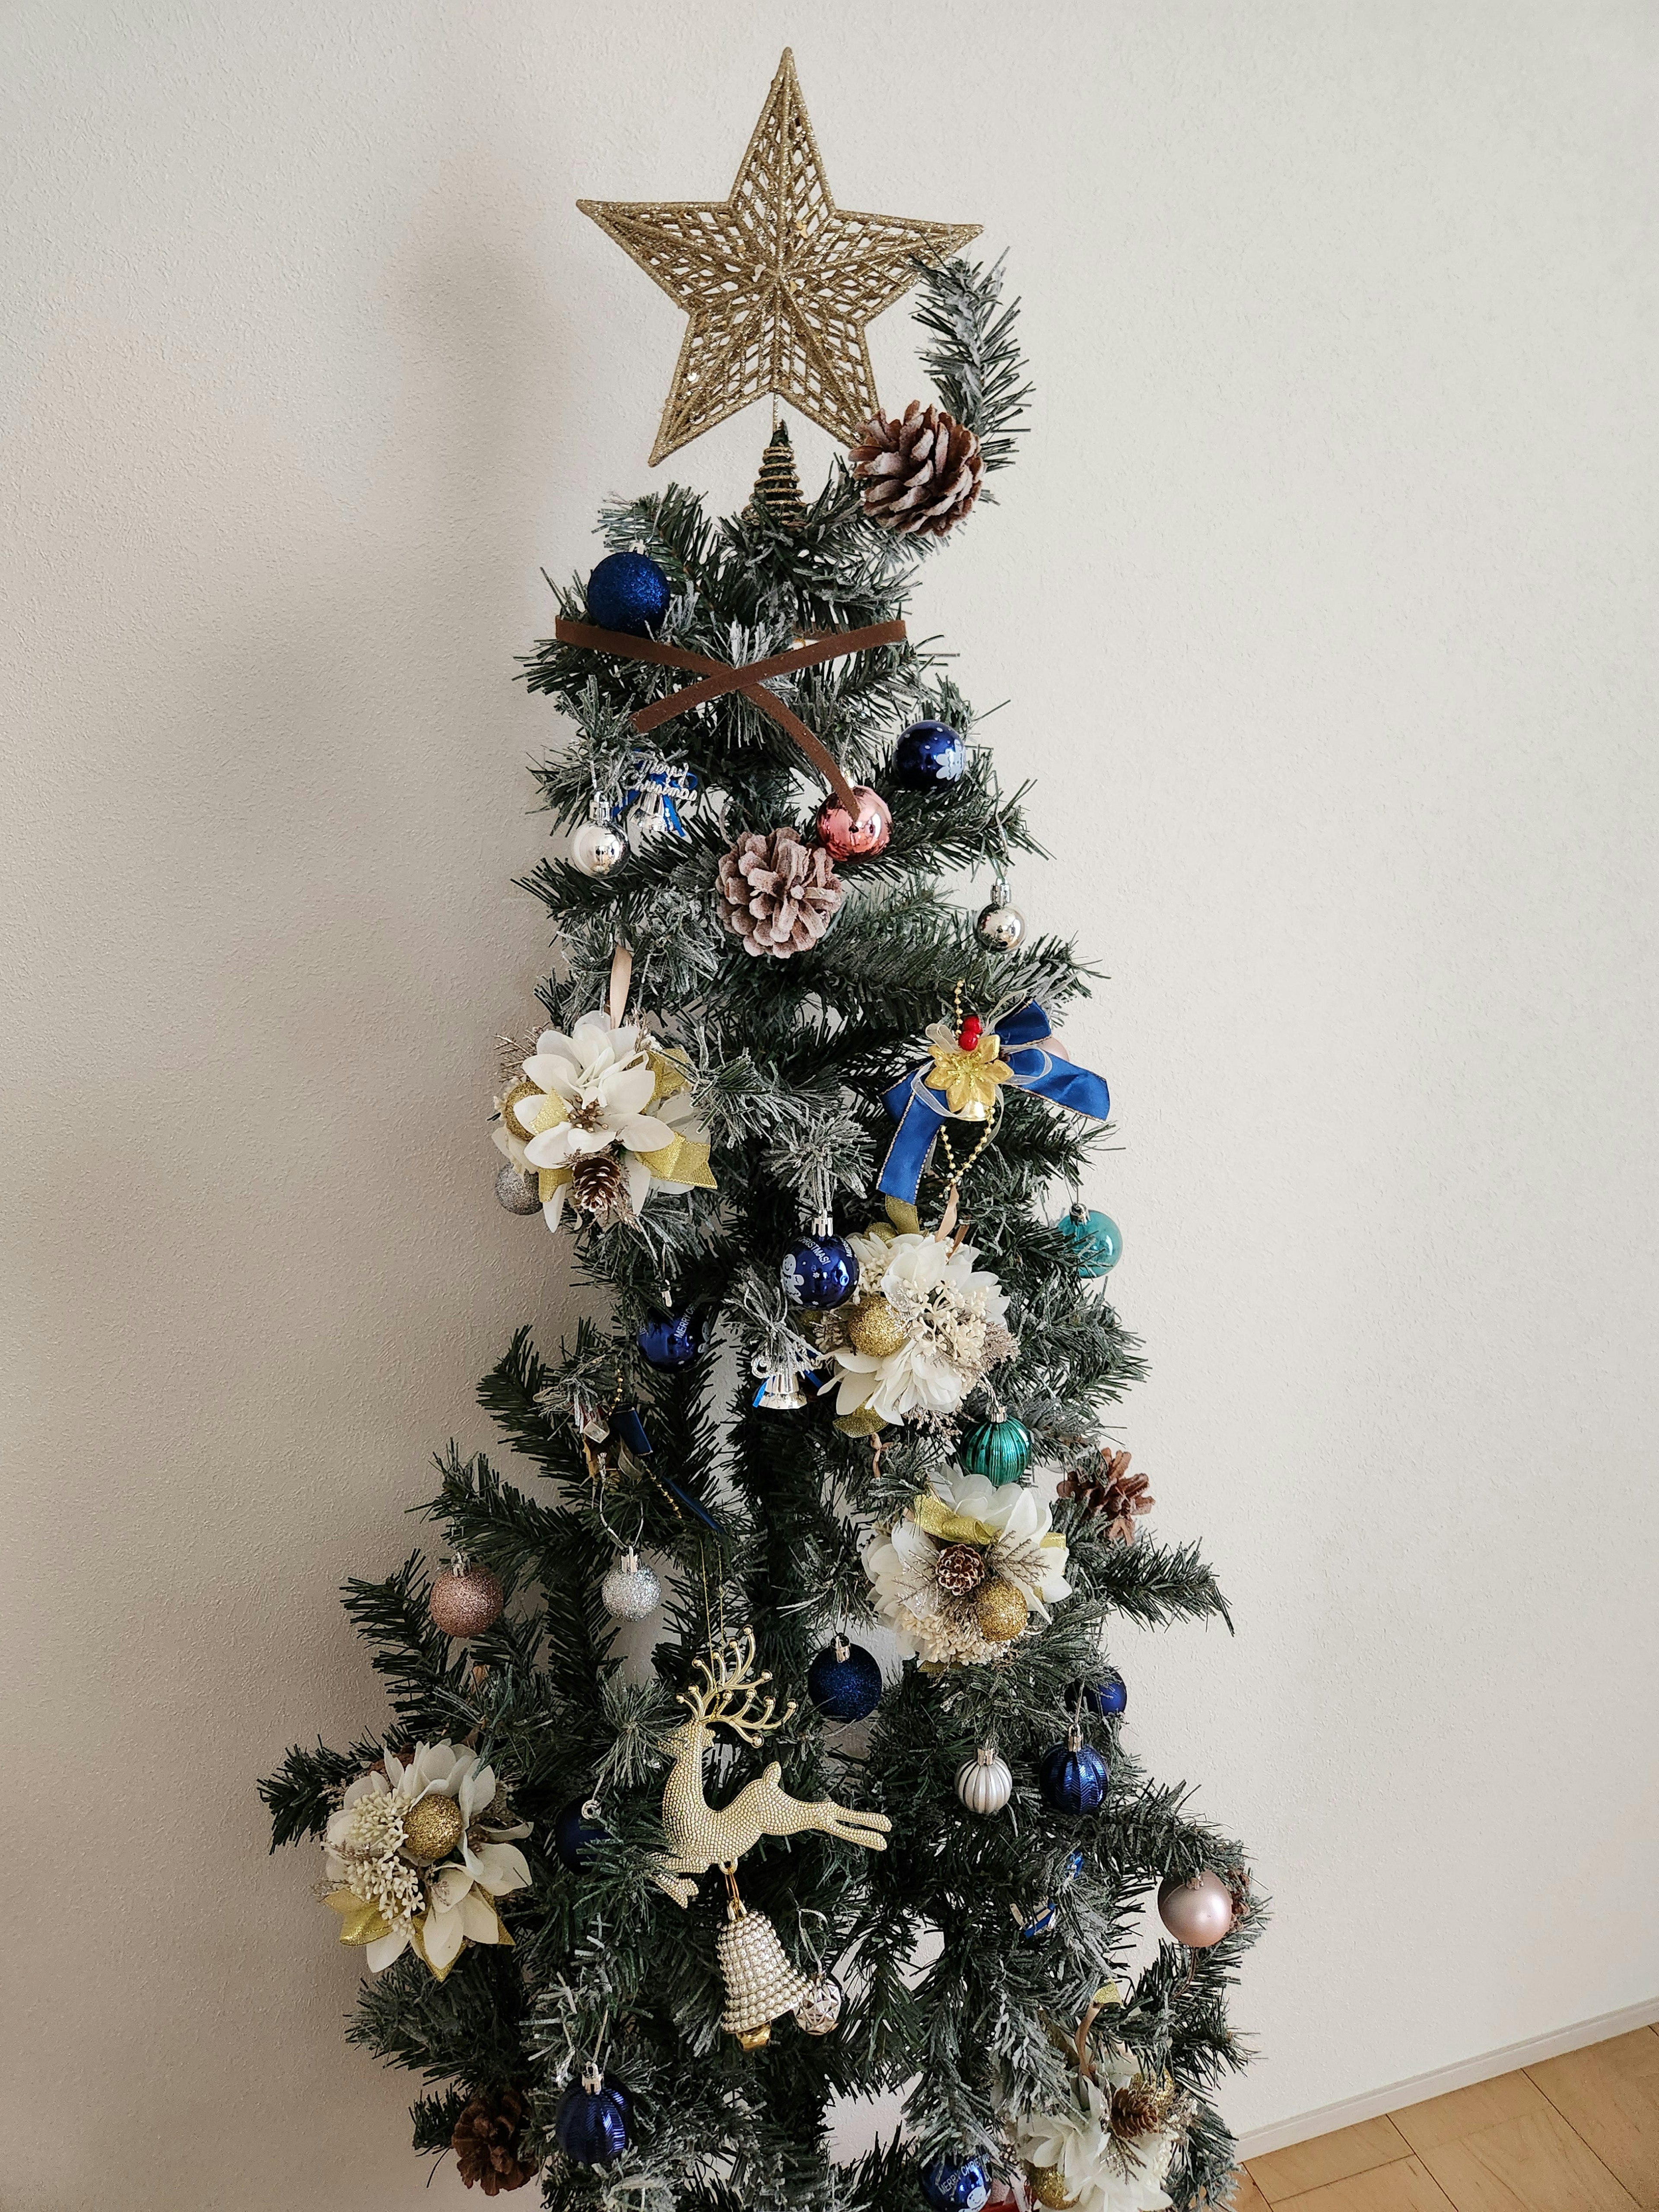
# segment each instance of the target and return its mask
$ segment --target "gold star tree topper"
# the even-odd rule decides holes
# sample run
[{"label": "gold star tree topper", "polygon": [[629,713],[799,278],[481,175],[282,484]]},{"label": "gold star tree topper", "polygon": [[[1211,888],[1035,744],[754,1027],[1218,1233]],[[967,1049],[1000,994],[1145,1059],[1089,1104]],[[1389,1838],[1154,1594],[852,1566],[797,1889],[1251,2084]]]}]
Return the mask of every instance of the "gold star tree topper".
[{"label": "gold star tree topper", "polygon": [[786,49],[727,200],[719,203],[615,203],[583,200],[577,203],[690,316],[672,384],[650,459],[652,465],[766,393],[783,399],[847,444],[878,408],[866,334],[868,323],[911,289],[915,259],[940,260],[979,234],[979,228],[853,211],[837,208],[830,190],[789,52]]}]

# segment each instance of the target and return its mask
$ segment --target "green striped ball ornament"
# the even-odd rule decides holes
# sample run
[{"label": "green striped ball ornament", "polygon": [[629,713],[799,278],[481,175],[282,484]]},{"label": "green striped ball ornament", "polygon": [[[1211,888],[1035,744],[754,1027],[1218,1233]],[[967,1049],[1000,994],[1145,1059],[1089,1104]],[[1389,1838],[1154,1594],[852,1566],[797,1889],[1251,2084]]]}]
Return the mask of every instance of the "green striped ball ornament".
[{"label": "green striped ball ornament", "polygon": [[1016,1418],[1008,1417],[980,1424],[969,1431],[960,1449],[959,1461],[965,1472],[982,1475],[994,1486],[1002,1486],[1019,1482],[1030,1461],[1033,1450],[1033,1437],[1025,1425]]}]

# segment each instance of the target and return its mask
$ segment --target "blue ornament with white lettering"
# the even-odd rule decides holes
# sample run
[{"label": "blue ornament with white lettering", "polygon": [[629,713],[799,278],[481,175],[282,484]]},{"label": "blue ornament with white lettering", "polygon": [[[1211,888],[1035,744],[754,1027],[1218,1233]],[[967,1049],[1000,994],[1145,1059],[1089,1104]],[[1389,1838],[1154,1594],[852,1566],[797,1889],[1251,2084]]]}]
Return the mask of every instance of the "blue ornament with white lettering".
[{"label": "blue ornament with white lettering", "polygon": [[1092,1746],[1082,1741],[1078,1731],[1073,1730],[1065,1742],[1054,1744],[1042,1756],[1039,1768],[1039,1783],[1044,1800],[1054,1809],[1077,1816],[1097,1810],[1104,1800],[1109,1781],[1109,1767],[1105,1757]]},{"label": "blue ornament with white lettering", "polygon": [[852,1296],[859,1279],[859,1262],[848,1242],[833,1233],[814,1233],[800,1237],[787,1249],[781,1265],[781,1278],[785,1292],[797,1304],[813,1310],[825,1310],[842,1305]]},{"label": "blue ornament with white lettering", "polygon": [[814,1656],[807,1674],[807,1688],[813,1703],[831,1721],[848,1723],[864,1719],[875,1711],[882,1695],[883,1683],[879,1664],[866,1649],[838,1636]]},{"label": "blue ornament with white lettering", "polygon": [[1096,1280],[1110,1272],[1122,1255],[1122,1235],[1116,1223],[1102,1211],[1086,1209],[1079,1202],[1054,1225],[1073,1252],[1080,1278]]},{"label": "blue ornament with white lettering", "polygon": [[942,2153],[929,2164],[921,2178],[923,2194],[937,2212],[981,2212],[990,2196],[990,2176],[984,2159],[975,2154],[957,2158]]},{"label": "blue ornament with white lettering", "polygon": [[628,2147],[628,2092],[622,2083],[590,2063],[578,2083],[571,2083],[561,2099],[554,2117],[554,2133],[562,2150],[577,2164],[602,2166],[613,2163]]},{"label": "blue ornament with white lettering", "polygon": [[625,551],[611,554],[601,561],[590,574],[586,589],[586,611],[591,623],[601,629],[637,635],[653,635],[668,608],[672,588],[662,568],[642,553]]},{"label": "blue ornament with white lettering", "polygon": [[967,748],[962,734],[948,724],[934,720],[922,720],[911,724],[901,735],[892,757],[890,770],[890,781],[907,789],[922,790],[959,780],[967,764]]},{"label": "blue ornament with white lettering", "polygon": [[552,1828],[556,1850],[562,1864],[571,1871],[583,1871],[591,1864],[595,1846],[608,1838],[609,1832],[599,1822],[597,1804],[592,1801],[571,1800],[556,1814]]},{"label": "blue ornament with white lettering", "polygon": [[[1049,1896],[1042,1900],[1021,1923],[1020,1931],[1023,1940],[1031,1943],[1040,1942],[1053,1933],[1058,1919],[1058,1904],[1056,1897]],[[1060,1886],[1067,1886],[1080,1875],[1085,1864],[1085,1854],[1079,1848],[1070,1852],[1058,1872]]]},{"label": "blue ornament with white lettering", "polygon": [[660,1312],[649,1316],[638,1330],[636,1340],[641,1352],[650,1364],[660,1370],[674,1370],[690,1364],[702,1349],[707,1339],[707,1327],[702,1313],[694,1310],[678,1315]]}]

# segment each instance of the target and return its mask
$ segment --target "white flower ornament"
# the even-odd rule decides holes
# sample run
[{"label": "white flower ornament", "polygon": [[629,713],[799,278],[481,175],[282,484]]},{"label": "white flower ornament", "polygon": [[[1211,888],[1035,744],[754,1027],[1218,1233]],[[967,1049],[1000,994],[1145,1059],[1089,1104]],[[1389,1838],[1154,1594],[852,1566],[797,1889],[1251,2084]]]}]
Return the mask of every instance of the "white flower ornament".
[{"label": "white flower ornament", "polygon": [[[1012,1348],[1006,1324],[1007,1301],[994,1273],[976,1268],[977,1249],[965,1243],[954,1247],[939,1235],[913,1231],[895,1235],[878,1227],[848,1239],[860,1262],[860,1300],[884,1299],[903,1338],[896,1349],[878,1353],[859,1351],[854,1342],[833,1349],[837,1417],[865,1414],[884,1425],[921,1415],[948,1416],[984,1374]],[[858,1331],[857,1306],[850,1310],[849,1327]]]},{"label": "white flower ornament", "polygon": [[[489,1820],[499,1790],[495,1773],[471,1750],[446,1742],[419,1745],[407,1763],[386,1751],[380,1766],[351,1783],[325,1832],[326,1901],[342,1917],[341,1942],[364,1946],[368,1968],[379,1973],[410,1947],[440,1980],[447,1974],[466,1942],[490,1945],[512,1942],[492,1901],[529,1886],[531,1871],[515,1841],[531,1834],[530,1824]],[[421,1815],[416,1809],[429,1798],[449,1801],[453,1813]],[[430,1838],[442,1840],[435,1858],[430,1855]]]}]

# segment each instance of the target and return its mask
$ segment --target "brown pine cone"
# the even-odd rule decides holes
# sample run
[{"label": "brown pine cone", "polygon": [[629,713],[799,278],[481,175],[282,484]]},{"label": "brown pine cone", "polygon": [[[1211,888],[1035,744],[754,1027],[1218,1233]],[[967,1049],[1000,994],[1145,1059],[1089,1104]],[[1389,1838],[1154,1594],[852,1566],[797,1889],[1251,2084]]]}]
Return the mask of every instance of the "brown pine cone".
[{"label": "brown pine cone", "polygon": [[1086,1520],[1104,1519],[1109,1541],[1132,1542],[1136,1534],[1135,1521],[1151,1512],[1156,1502],[1148,1487],[1148,1476],[1129,1474],[1131,1455],[1126,1450],[1115,1451],[1103,1447],[1093,1466],[1068,1474],[1058,1486],[1057,1495],[1077,1500]]},{"label": "brown pine cone", "polygon": [[458,2118],[451,2136],[462,2181],[468,2187],[478,2186],[489,2197],[516,2190],[532,2180],[536,2168],[521,2158],[520,2137],[526,2115],[525,2100],[511,2087],[471,2098]]},{"label": "brown pine cone", "polygon": [[746,832],[718,862],[719,884],[724,919],[750,955],[785,958],[810,948],[821,937],[846,892],[825,848],[804,844],[794,827],[787,825],[768,833]]},{"label": "brown pine cone", "polygon": [[978,1588],[984,1581],[986,1570],[984,1554],[978,1547],[963,1542],[946,1546],[935,1558],[935,1573],[939,1588],[953,1597],[964,1597]]},{"label": "brown pine cone", "polygon": [[1121,2141],[1133,2142],[1164,2126],[1170,2118],[1176,2099],[1173,2084],[1166,2076],[1162,2081],[1139,2072],[1129,2084],[1111,2088],[1108,2117],[1111,2133]]},{"label": "brown pine cone", "polygon": [[868,517],[900,534],[942,536],[968,514],[980,493],[983,464],[978,436],[939,407],[912,401],[901,419],[878,414],[864,426],[852,451],[853,473],[862,481],[863,509]]},{"label": "brown pine cone", "polygon": [[571,1197],[578,1211],[591,1217],[602,1228],[631,1221],[635,1217],[628,1193],[627,1175],[623,1163],[614,1148],[605,1152],[577,1155],[572,1161]]}]

